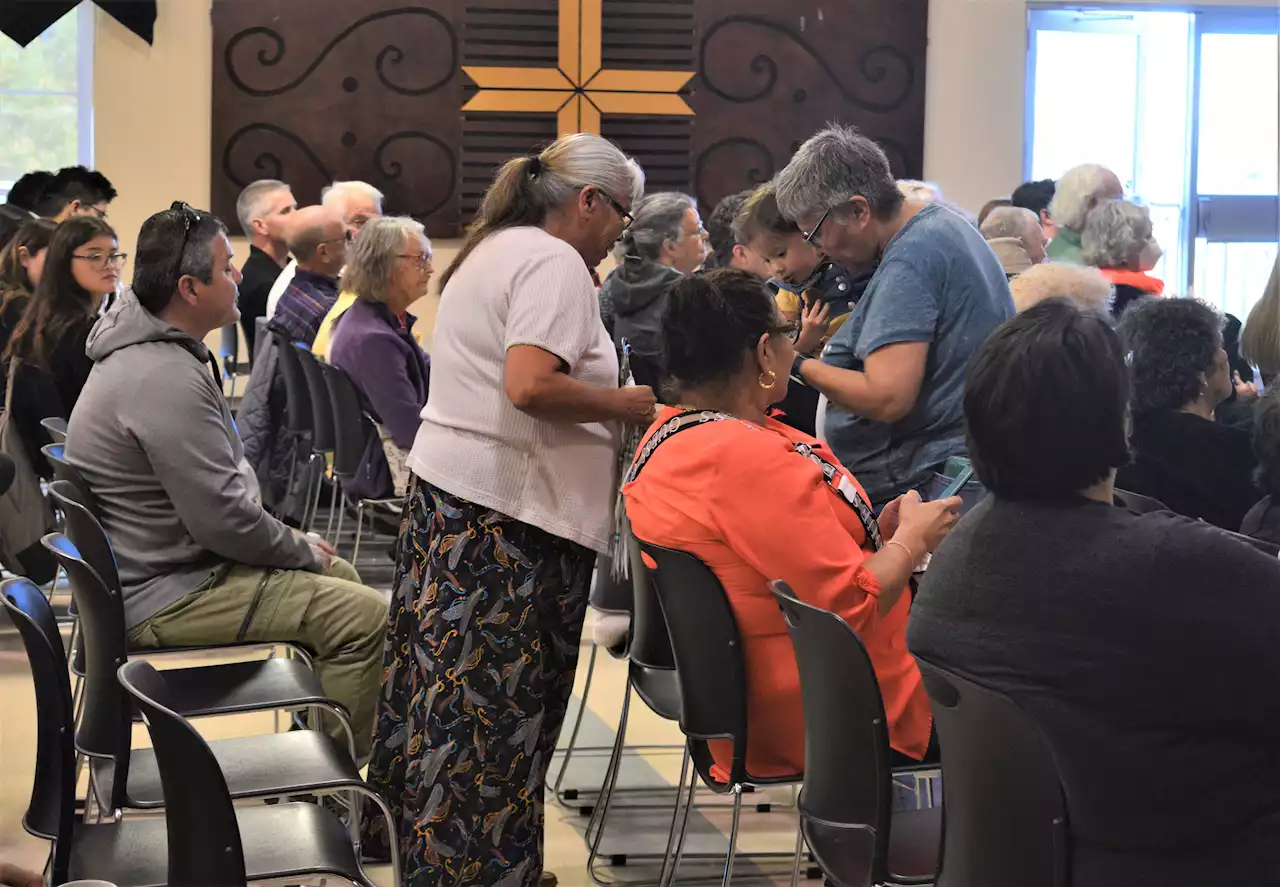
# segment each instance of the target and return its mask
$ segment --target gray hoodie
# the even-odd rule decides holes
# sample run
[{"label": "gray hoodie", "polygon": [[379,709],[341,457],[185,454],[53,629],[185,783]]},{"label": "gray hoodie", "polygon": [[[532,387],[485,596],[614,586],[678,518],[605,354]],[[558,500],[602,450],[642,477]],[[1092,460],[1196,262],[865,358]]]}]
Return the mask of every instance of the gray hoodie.
[{"label": "gray hoodie", "polygon": [[206,347],[147,311],[126,291],[97,323],[88,337],[87,354],[96,362],[68,423],[66,457],[83,474],[92,490],[118,562],[128,625],[132,628],[225,573],[233,562],[268,568],[319,570],[319,564],[306,541],[262,509],[256,479],[247,464],[233,418],[211,368]]}]

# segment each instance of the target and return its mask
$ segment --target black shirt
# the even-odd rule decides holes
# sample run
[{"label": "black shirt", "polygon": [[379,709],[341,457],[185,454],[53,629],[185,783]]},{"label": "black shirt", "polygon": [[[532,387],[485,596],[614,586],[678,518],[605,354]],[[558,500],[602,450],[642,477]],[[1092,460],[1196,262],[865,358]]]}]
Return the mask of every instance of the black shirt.
[{"label": "black shirt", "polygon": [[271,256],[257,247],[251,245],[249,255],[241,269],[242,280],[239,289],[238,305],[241,313],[241,325],[251,359],[254,352],[255,323],[257,318],[265,316],[270,290],[283,269]]},{"label": "black shirt", "polygon": [[1203,520],[1232,531],[1238,530],[1245,513],[1262,497],[1252,480],[1256,462],[1249,432],[1182,412],[1164,411],[1135,416],[1133,429],[1134,459],[1130,465],[1120,470],[1116,482],[1116,487],[1157,499],[1177,513]]},{"label": "black shirt", "polygon": [[1083,499],[1064,505],[1025,504],[989,497],[965,517],[935,554],[913,605],[906,639],[911,653],[1009,696],[1035,719],[1052,748],[1064,785],[1072,838],[1072,883],[1092,887],[1209,887],[1280,883],[1280,772],[1273,764],[1280,723],[1271,695],[1280,682],[1280,563],[1214,527],[1165,512],[1142,515]]}]

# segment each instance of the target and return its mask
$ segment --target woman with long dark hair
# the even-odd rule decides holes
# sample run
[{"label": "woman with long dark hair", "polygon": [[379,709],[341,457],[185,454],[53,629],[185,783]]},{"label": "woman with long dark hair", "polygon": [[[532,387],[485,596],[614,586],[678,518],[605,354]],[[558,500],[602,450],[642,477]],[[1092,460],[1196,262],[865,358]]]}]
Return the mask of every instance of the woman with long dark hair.
[{"label": "woman with long dark hair", "polygon": [[[0,355],[5,350],[34,290],[41,278],[49,244],[57,225],[51,221],[43,219],[31,219],[21,226],[7,245],[0,252]],[[0,367],[0,377],[4,368]]]},{"label": "woman with long dark hair", "polygon": [[[102,299],[115,292],[125,255],[118,252],[115,232],[105,221],[93,216],[76,216],[59,225],[50,239],[37,284],[0,358],[7,376],[10,367],[17,367],[11,416],[30,454],[50,441],[39,422],[46,417],[68,418],[93,366],[84,349]],[[37,470],[46,470],[43,460],[35,459]]]}]

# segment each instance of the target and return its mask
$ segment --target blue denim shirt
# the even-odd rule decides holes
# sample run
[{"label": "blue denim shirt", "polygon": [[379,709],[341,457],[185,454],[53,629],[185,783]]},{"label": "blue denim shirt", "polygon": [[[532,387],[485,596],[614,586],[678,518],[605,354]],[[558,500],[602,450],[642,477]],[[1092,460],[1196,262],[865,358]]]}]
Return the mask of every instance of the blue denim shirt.
[{"label": "blue denim shirt", "polygon": [[826,364],[861,371],[867,356],[880,348],[905,341],[930,344],[921,389],[911,412],[899,422],[887,423],[860,417],[833,404],[829,405],[824,432],[834,453],[861,483],[877,507],[908,490],[923,487],[948,457],[964,453],[963,382],[968,360],[991,331],[1014,313],[1008,282],[997,258],[975,227],[954,212],[935,204],[923,208],[888,242],[880,264],[853,313],[828,344],[822,358]]}]

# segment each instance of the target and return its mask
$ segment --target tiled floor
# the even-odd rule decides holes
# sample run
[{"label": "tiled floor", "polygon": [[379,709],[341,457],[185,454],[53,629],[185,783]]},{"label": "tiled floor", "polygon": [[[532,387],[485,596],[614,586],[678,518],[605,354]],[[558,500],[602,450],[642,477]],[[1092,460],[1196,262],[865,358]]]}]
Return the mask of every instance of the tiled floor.
[{"label": "tiled floor", "polygon": [[[669,828],[673,787],[679,775],[681,756],[678,748],[654,748],[681,742],[678,729],[633,701],[628,745],[645,747],[627,758],[619,785],[634,787],[668,788],[666,792],[632,793],[611,812],[602,848],[606,864],[598,866],[606,883],[656,881],[656,863],[636,859],[636,854],[661,854]],[[46,843],[23,833],[20,820],[30,795],[35,753],[35,709],[30,677],[20,641],[6,619],[0,618],[0,860],[39,870],[49,850]],[[746,852],[790,853],[794,847],[796,819],[788,790],[775,790],[770,794],[749,795],[743,818],[741,847]],[[582,836],[588,818],[575,807],[566,807],[549,798],[547,806],[546,859],[564,887],[583,887],[592,883],[586,871],[587,853]],[[598,748],[612,744],[625,684],[626,667],[602,652],[596,658],[596,670],[578,744]],[[715,855],[724,853],[730,817],[724,799],[702,793],[690,822],[689,854]],[[589,750],[574,754],[562,787],[589,793],[599,788],[608,751]],[[271,714],[201,720],[197,725],[208,739],[270,731],[274,725]],[[783,859],[754,859],[740,856],[735,883],[789,883],[790,862]],[[681,869],[680,883],[717,882],[722,859],[690,859]],[[586,632],[578,678],[579,693],[584,683],[590,633]],[[391,887],[391,874],[386,868],[370,870],[381,887]],[[625,867],[611,867],[606,861],[611,854],[631,854]],[[766,801],[776,802],[770,812],[757,812],[752,805]],[[138,728],[135,745],[149,745],[144,729]],[[170,656],[158,668],[182,664]],[[560,770],[561,755],[552,766],[552,779]],[[568,738],[568,726],[561,737],[562,747]],[[579,701],[575,696],[570,723]]]}]

